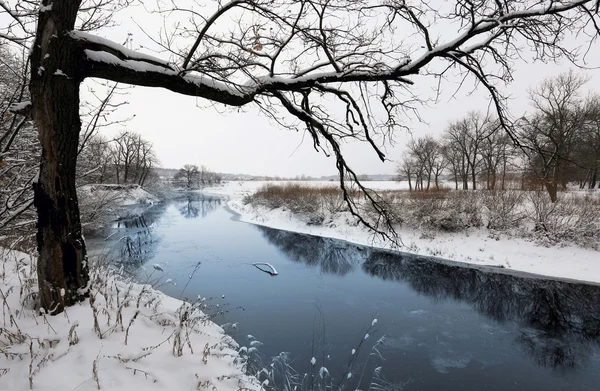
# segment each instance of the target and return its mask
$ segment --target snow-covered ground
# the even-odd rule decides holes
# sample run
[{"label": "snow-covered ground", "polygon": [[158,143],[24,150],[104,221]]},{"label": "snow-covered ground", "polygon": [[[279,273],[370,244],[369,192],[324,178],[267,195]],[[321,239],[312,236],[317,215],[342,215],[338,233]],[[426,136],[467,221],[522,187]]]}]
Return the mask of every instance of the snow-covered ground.
[{"label": "snow-covered ground", "polygon": [[123,205],[150,204],[154,203],[158,201],[156,197],[144,190],[141,186],[128,184],[123,185],[111,184],[90,184],[82,186],[77,189],[79,198],[83,201],[91,200],[96,203],[108,199],[112,199],[116,204]]},{"label": "snow-covered ground", "polygon": [[237,350],[237,344],[205,315],[197,304],[193,305],[166,296],[145,285],[136,284],[100,269],[92,275],[91,295],[93,299],[87,299],[56,316],[37,315],[35,308],[36,274],[30,257],[26,254],[0,249],[0,300],[2,304],[0,323],[0,390],[125,390],[179,390],[236,391],[241,389],[258,390],[260,386],[255,379],[244,375],[241,368],[242,362]]},{"label": "snow-covered ground", "polygon": [[[412,229],[400,228],[399,233],[404,246],[399,250],[422,255],[433,256],[463,263],[493,266],[546,276],[600,283],[600,252],[579,247],[574,245],[545,247],[524,239],[491,237],[485,229],[472,229],[465,232],[455,233],[437,232],[434,237]],[[359,244],[390,249],[390,244],[375,236],[362,226],[357,226],[352,217],[346,214],[338,214],[334,220],[323,226],[309,225],[299,217],[281,208],[270,210],[266,208],[244,205],[243,199],[246,195],[250,195],[266,183],[262,181],[233,181],[217,187],[206,188],[202,191],[207,194],[217,194],[229,197],[228,206],[231,210],[238,214],[241,221],[297,232],[340,239]],[[388,182],[366,182],[367,187],[374,189],[407,189],[406,183]],[[315,182],[302,182],[307,185],[326,186],[338,186],[337,182]]]}]

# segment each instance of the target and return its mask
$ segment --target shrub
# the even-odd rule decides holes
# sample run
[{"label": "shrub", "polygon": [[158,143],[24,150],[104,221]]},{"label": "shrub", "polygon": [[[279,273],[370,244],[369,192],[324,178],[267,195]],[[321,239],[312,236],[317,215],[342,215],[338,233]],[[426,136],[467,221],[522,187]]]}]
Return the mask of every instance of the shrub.
[{"label": "shrub", "polygon": [[554,243],[569,240],[584,246],[599,249],[600,229],[600,201],[589,196],[581,197],[575,197],[568,194],[561,194],[556,202],[552,203],[546,193],[538,191],[528,193],[528,202],[526,206],[527,217],[533,224],[533,234],[538,240],[543,238]]},{"label": "shrub", "polygon": [[487,228],[495,230],[507,230],[513,228],[519,227],[523,219],[526,217],[522,207],[524,199],[524,192],[514,189],[506,190],[494,190],[482,192],[482,196],[483,204],[486,208],[488,213],[487,220]]}]

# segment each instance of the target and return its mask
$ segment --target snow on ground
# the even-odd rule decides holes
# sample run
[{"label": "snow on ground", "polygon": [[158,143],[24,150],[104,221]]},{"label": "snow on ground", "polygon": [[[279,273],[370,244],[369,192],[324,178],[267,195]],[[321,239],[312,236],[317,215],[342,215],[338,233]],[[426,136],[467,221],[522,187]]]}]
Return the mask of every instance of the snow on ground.
[{"label": "snow on ground", "polygon": [[[421,255],[432,256],[469,264],[493,266],[546,276],[590,282],[600,283],[600,252],[572,245],[564,246],[543,247],[525,239],[489,237],[489,233],[482,229],[472,229],[465,232],[455,233],[436,232],[434,238],[419,231],[401,227],[398,231],[404,246],[398,250]],[[340,239],[359,244],[383,248],[391,248],[390,244],[381,240],[362,226],[357,226],[350,214],[339,214],[330,222],[322,226],[309,225],[290,212],[279,208],[272,210],[261,207],[257,208],[243,203],[244,196],[251,194],[264,185],[266,181],[232,181],[217,187],[204,188],[203,193],[229,196],[228,207],[238,215],[241,221],[291,231]],[[374,189],[407,189],[407,183],[383,182],[364,182],[368,187]],[[313,186],[338,186],[337,182],[325,182],[313,181],[300,183]]]},{"label": "snow on ground", "polygon": [[114,200],[115,204],[124,205],[151,204],[159,201],[156,197],[144,190],[141,186],[128,184],[123,185],[111,184],[91,184],[82,186],[77,189],[79,198],[87,202],[101,202],[108,199]]},{"label": "snow on ground", "polygon": [[62,314],[51,316],[36,315],[35,307],[36,275],[30,257],[22,253],[0,249],[0,300],[2,304],[0,323],[0,390],[114,390],[198,390],[217,391],[259,390],[257,380],[243,375],[236,343],[206,316],[198,306],[167,297],[145,285],[136,284],[100,269],[92,273],[91,298],[69,308]]}]

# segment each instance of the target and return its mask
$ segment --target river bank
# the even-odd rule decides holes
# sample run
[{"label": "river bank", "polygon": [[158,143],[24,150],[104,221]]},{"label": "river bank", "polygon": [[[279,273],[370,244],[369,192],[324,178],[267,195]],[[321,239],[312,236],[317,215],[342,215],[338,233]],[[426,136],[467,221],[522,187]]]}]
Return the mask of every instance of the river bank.
[{"label": "river bank", "polygon": [[[203,189],[201,193],[220,195],[228,197],[227,207],[239,215],[240,221],[290,231],[345,240],[353,243],[388,249],[392,249],[415,254],[436,257],[469,264],[482,265],[524,272],[544,276],[578,281],[600,283],[600,252],[574,245],[553,245],[543,246],[532,240],[491,234],[488,230],[477,228],[456,232],[438,232],[433,236],[426,232],[405,227],[397,227],[402,244],[398,249],[357,223],[349,213],[344,212],[336,214],[319,225],[315,225],[309,220],[282,208],[271,209],[244,203],[244,198],[254,193],[268,182],[262,181],[239,181]],[[398,189],[401,185],[396,182],[369,182],[369,186],[378,190]],[[336,182],[310,182],[309,185],[336,186]]]}]

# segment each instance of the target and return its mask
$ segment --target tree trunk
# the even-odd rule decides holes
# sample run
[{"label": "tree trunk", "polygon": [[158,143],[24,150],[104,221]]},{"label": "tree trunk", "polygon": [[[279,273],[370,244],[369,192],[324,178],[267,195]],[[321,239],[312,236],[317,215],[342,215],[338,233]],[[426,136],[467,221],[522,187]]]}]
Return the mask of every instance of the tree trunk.
[{"label": "tree trunk", "polygon": [[472,189],[474,190],[478,189],[476,187],[476,178],[475,163],[474,165],[473,163],[471,172],[472,180]]},{"label": "tree trunk", "polygon": [[552,203],[555,203],[557,200],[557,195],[558,185],[556,182],[548,181],[547,179],[544,183],[550,197]]},{"label": "tree trunk", "polygon": [[73,28],[80,1],[55,1],[51,12],[40,12],[36,40],[31,57],[31,76],[30,87],[32,103],[32,116],[37,127],[42,150],[39,179],[34,185],[34,203],[38,211],[37,242],[39,255],[37,267],[40,303],[42,308],[52,314],[61,313],[64,308],[83,298],[89,277],[87,265],[86,248],[82,233],[75,185],[77,152],[81,124],[79,116],[79,94],[81,62],[65,34]]}]

